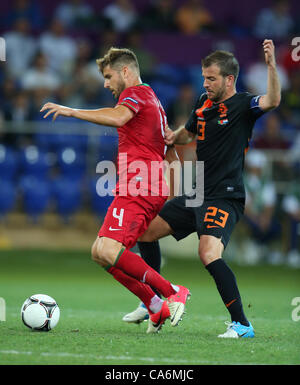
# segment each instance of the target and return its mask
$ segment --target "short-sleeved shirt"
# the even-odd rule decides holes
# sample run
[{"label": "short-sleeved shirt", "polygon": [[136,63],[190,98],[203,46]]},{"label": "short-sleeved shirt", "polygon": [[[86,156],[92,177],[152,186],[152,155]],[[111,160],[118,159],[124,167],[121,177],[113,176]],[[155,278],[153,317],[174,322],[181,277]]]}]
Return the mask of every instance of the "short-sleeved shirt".
[{"label": "short-sleeved shirt", "polygon": [[237,199],[245,201],[245,190],[243,180],[244,157],[247,151],[256,119],[264,113],[259,106],[259,96],[246,93],[237,93],[228,99],[220,103],[215,103],[208,99],[206,94],[202,94],[197,101],[193,110],[185,127],[189,131],[197,135],[197,161],[204,161],[204,199],[217,199],[222,198]]}]

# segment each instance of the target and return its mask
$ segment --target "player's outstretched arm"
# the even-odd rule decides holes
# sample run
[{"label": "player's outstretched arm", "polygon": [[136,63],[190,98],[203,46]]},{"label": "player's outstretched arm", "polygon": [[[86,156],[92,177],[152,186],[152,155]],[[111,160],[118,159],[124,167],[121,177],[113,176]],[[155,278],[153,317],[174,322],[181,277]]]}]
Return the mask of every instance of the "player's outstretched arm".
[{"label": "player's outstretched arm", "polygon": [[127,123],[131,119],[133,118],[134,114],[130,109],[122,105],[118,105],[113,108],[104,108],[93,110],[74,109],[69,107],[63,106],[53,103],[47,103],[41,108],[40,112],[47,111],[43,118],[46,118],[52,114],[53,114],[53,122],[59,116],[73,117],[78,119],[83,120],[102,125],[116,127],[120,127]]},{"label": "player's outstretched arm", "polygon": [[275,48],[272,40],[265,39],[263,43],[263,47],[265,56],[265,59],[268,70],[267,94],[262,96],[259,101],[259,105],[262,110],[267,111],[275,108],[279,106],[281,98],[281,87],[277,70],[276,65],[275,52]]}]

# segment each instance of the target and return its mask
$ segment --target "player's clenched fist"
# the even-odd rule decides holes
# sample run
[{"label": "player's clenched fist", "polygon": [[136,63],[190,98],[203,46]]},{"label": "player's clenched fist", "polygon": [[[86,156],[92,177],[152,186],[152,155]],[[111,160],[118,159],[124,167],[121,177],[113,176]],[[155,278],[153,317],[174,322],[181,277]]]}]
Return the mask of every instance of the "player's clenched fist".
[{"label": "player's clenched fist", "polygon": [[275,66],[275,49],[274,44],[272,40],[265,39],[263,43],[263,47],[264,51],[266,64],[269,65]]},{"label": "player's clenched fist", "polygon": [[171,129],[167,128],[166,127],[165,134],[165,143],[168,145],[172,145],[174,144],[175,136],[174,132]]},{"label": "player's clenched fist", "polygon": [[43,117],[43,118],[47,118],[49,115],[53,114],[53,121],[60,115],[62,116],[71,117],[73,109],[68,107],[62,106],[54,103],[48,102],[41,108],[40,112],[47,111],[48,109],[48,111]]}]

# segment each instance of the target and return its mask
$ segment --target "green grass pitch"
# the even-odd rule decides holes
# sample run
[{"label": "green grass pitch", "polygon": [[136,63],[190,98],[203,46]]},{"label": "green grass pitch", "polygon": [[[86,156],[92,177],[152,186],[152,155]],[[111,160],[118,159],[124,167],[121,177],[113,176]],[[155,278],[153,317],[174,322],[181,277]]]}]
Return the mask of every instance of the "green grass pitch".
[{"label": "green grass pitch", "polygon": [[[6,322],[0,322],[0,364],[87,364],[110,365],[158,365],[279,364],[300,364],[300,321],[292,320],[292,299],[300,296],[300,271],[281,267],[260,266],[250,267],[243,267],[230,264],[236,274],[246,313],[257,333],[255,339],[224,340],[216,338],[218,334],[224,332],[226,328],[224,321],[229,320],[227,312],[220,298],[212,278],[198,260],[181,260],[168,258],[162,272],[164,276],[172,282],[188,286],[193,295],[187,306],[187,313],[179,326],[173,328],[168,321],[158,335],[146,335],[147,322],[137,325],[124,323],[121,319],[125,313],[134,309],[138,303],[137,299],[90,259],[89,252],[67,251],[36,251],[0,251],[0,297],[4,298],[6,303]],[[39,293],[47,294],[55,298],[60,306],[61,314],[60,322],[55,329],[49,332],[33,332],[23,325],[20,316],[21,305],[28,296]]]}]

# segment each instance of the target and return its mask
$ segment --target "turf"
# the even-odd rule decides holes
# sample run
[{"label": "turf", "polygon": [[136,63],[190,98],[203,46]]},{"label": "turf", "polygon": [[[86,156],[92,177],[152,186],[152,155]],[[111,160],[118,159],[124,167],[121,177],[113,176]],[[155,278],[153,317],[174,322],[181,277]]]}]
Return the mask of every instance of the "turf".
[{"label": "turf", "polygon": [[[137,365],[268,364],[300,364],[300,321],[296,322],[292,320],[292,298],[300,296],[300,272],[283,267],[258,266],[246,267],[231,265],[237,276],[246,312],[256,331],[255,339],[223,340],[216,338],[217,334],[225,332],[224,321],[229,320],[227,313],[210,276],[197,260],[181,260],[168,258],[162,272],[164,276],[173,282],[188,286],[193,294],[187,306],[187,313],[182,323],[173,329],[168,322],[158,335],[146,335],[147,322],[138,326],[122,322],[122,316],[136,307],[138,301],[109,275],[89,259],[89,252],[43,251],[0,251],[0,296],[6,300],[6,322],[0,322],[0,364],[68,364]],[[21,323],[20,309],[23,302],[28,296],[38,293],[48,294],[56,299],[61,309],[61,319],[56,328],[49,332],[32,332]]]}]

